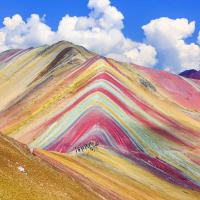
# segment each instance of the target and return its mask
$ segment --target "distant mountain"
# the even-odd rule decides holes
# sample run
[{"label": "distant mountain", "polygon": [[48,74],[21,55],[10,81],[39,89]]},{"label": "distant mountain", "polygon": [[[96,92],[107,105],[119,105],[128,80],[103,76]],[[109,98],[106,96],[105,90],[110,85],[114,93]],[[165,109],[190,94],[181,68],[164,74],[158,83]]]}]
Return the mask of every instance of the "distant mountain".
[{"label": "distant mountain", "polygon": [[[84,190],[74,184],[74,196],[80,190],[77,197],[68,198],[77,200],[97,198],[93,192],[101,199],[122,200],[199,200],[200,192],[200,82],[193,79],[187,80],[176,75],[163,71],[120,62],[98,55],[72,43],[62,41],[53,45],[23,50],[12,50],[0,54],[0,132],[5,135],[25,144],[33,151],[35,156],[44,160],[67,174],[76,181],[80,181],[90,192]],[[42,173],[46,174],[50,181],[54,181],[46,171],[39,174],[40,169],[35,168],[35,174],[42,178]],[[24,160],[19,164],[28,171],[28,165],[23,165]],[[73,188],[63,185],[67,190],[73,191]],[[86,192],[91,198],[83,195],[79,196]],[[52,191],[58,190],[53,184]],[[43,188],[47,193],[50,188]],[[3,185],[0,190],[5,190]],[[49,200],[55,200],[51,196]],[[21,180],[16,178],[20,184]]]},{"label": "distant mountain", "polygon": [[198,79],[200,80],[200,69],[199,71],[194,69],[189,69],[191,70],[186,70],[180,73],[179,75],[180,75],[187,78]]}]

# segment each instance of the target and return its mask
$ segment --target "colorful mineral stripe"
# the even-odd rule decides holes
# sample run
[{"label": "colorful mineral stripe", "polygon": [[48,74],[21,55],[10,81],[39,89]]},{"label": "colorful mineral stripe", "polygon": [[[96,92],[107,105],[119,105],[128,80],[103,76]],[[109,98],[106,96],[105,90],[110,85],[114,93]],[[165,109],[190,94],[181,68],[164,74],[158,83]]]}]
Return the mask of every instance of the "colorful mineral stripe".
[{"label": "colorful mineral stripe", "polygon": [[[7,56],[9,58],[0,60],[0,93],[3,98],[0,99],[0,131],[4,134],[14,138],[23,143],[28,144],[30,148],[36,149],[35,154],[46,160],[65,171],[73,171],[75,177],[83,181],[90,181],[96,191],[106,198],[119,199],[200,199],[200,81],[186,78],[165,72],[130,64],[119,63],[111,59],[100,56],[90,52],[81,47],[65,42],[59,42],[52,46],[18,51]],[[89,144],[98,144],[92,151]]]}]

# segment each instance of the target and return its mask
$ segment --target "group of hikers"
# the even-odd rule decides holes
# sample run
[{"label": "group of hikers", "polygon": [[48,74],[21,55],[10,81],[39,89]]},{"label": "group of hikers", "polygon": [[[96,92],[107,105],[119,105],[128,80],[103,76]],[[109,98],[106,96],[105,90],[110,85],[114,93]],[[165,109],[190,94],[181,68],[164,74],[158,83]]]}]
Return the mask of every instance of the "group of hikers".
[{"label": "group of hikers", "polygon": [[76,151],[76,153],[84,152],[84,150],[89,150],[87,149],[94,151],[95,151],[96,147],[99,145],[98,141],[90,141],[90,142],[84,145],[79,147],[75,147]]}]

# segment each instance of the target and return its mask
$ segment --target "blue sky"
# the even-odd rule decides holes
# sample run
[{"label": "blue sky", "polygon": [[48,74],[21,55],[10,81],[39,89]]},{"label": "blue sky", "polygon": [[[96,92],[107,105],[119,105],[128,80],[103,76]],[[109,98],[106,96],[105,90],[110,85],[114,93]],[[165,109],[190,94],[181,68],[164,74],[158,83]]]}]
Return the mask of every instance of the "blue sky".
[{"label": "blue sky", "polygon": [[[114,7],[123,15],[122,23],[124,28],[118,28],[126,38],[133,40],[134,42],[143,43],[143,42],[147,45],[151,45],[156,51],[156,56],[152,53],[155,57],[157,61],[149,61],[139,62],[140,57],[128,53],[134,62],[135,60],[139,64],[148,65],[161,68],[168,70],[175,71],[181,70],[183,68],[189,68],[188,61],[184,62],[184,63],[178,60],[175,61],[174,57],[172,58],[173,62],[166,62],[166,55],[164,55],[166,51],[162,51],[159,45],[155,44],[154,38],[152,39],[145,35],[142,26],[148,24],[153,20],[159,19],[163,17],[166,17],[173,20],[184,18],[188,20],[188,24],[193,21],[195,21],[195,29],[188,34],[186,33],[187,37],[179,38],[187,44],[195,43],[193,44],[198,45],[197,40],[200,28],[200,0],[194,0],[189,1],[185,0],[136,0],[111,0],[110,3]],[[1,0],[0,13],[0,17],[1,27],[4,28],[3,22],[5,17],[11,17],[17,14],[19,14],[25,22],[33,13],[37,14],[41,17],[46,14],[45,19],[46,20],[42,22],[47,25],[55,32],[57,31],[59,22],[67,14],[70,16],[88,16],[92,9],[87,7],[88,0],[59,0],[55,1],[29,0],[14,0],[10,1]],[[102,50],[97,49],[86,44],[86,47],[96,51],[102,54]],[[4,46],[9,47],[17,47],[17,46],[7,42]],[[192,65],[193,69],[198,64],[199,60],[195,60]],[[178,57],[183,57],[176,49],[175,55],[177,53]],[[109,50],[107,54],[111,55],[113,51]],[[190,58],[196,59],[193,54]],[[120,59],[120,56],[112,56],[114,57]],[[108,0],[95,0],[98,1],[110,1]],[[177,65],[175,70],[172,65]],[[11,37],[11,33],[5,33]],[[34,37],[32,41],[37,41]],[[27,45],[33,43],[28,42]],[[37,45],[37,42],[32,44]],[[41,41],[38,44],[40,46]],[[149,32],[149,27],[147,31]],[[63,39],[68,39],[67,37]]]},{"label": "blue sky", "polygon": [[[148,23],[152,19],[163,17],[167,17],[175,19],[178,18],[186,18],[190,21],[194,20],[198,23],[196,25],[197,29],[189,41],[195,41],[197,37],[198,31],[196,31],[200,29],[200,0],[111,0],[112,5],[116,6],[124,15],[124,21],[125,27],[123,31],[125,35],[136,40],[140,41],[144,38],[143,33],[141,26]],[[24,18],[28,18],[32,13],[36,13],[41,16],[46,15],[46,23],[52,27],[55,31],[60,20],[64,15],[68,14],[72,16],[84,16],[88,14],[89,10],[87,7],[87,0],[58,0],[54,1],[50,0],[46,1],[42,0],[12,0],[12,2],[8,0],[1,0],[0,13],[0,22],[3,22],[4,17],[11,16],[17,13],[24,17]]]}]

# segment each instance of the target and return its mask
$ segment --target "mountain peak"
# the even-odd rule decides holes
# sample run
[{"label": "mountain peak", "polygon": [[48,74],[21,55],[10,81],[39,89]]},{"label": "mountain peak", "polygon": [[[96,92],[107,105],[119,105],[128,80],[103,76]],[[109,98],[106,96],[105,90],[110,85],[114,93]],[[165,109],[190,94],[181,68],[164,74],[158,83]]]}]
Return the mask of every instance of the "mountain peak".
[{"label": "mountain peak", "polygon": [[83,184],[89,187],[105,199],[133,199],[137,195],[139,199],[143,200],[154,193],[153,199],[162,199],[164,193],[165,199],[181,199],[187,193],[189,199],[195,199],[196,192],[200,190],[199,177],[199,163],[200,107],[200,82],[193,80],[189,81],[178,76],[164,71],[151,69],[136,65],[118,62],[112,59],[107,58],[88,51],[84,48],[65,41],[62,41],[52,45],[19,51],[9,56],[0,65],[0,94],[4,98],[0,98],[0,132],[17,140],[29,146],[35,155],[45,160],[57,168],[68,173]]},{"label": "mountain peak", "polygon": [[179,75],[187,78],[198,79],[200,80],[200,70],[192,69],[188,70],[186,70],[180,73]]}]

